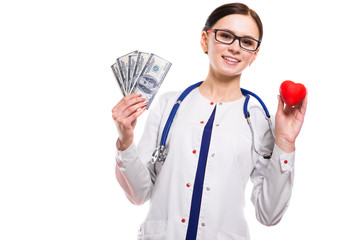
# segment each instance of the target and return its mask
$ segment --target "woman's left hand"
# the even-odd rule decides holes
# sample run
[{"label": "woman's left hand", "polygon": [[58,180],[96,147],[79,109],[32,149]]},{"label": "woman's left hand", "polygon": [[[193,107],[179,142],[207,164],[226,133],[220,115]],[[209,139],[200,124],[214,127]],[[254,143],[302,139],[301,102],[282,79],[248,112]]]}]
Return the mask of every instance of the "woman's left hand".
[{"label": "woman's left hand", "polygon": [[278,147],[285,152],[289,153],[295,151],[295,142],[296,138],[300,132],[302,125],[303,124],[307,106],[307,93],[302,102],[297,105],[293,107],[285,106],[284,108],[284,103],[280,96],[278,96],[278,100],[279,100],[277,112],[275,118],[275,142]]}]

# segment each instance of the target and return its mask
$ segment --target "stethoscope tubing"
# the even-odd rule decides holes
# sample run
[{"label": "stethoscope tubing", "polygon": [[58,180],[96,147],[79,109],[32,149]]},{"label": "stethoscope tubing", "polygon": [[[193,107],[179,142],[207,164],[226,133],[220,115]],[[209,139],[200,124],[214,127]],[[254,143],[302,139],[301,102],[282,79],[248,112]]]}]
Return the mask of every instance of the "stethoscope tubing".
[{"label": "stethoscope tubing", "polygon": [[180,104],[189,93],[195,88],[201,85],[203,81],[201,81],[197,83],[190,86],[186,89],[184,91],[179,97],[176,102],[171,111],[164,128],[162,135],[160,144],[161,146],[165,146],[166,140],[172,123],[176,113],[180,105]]},{"label": "stethoscope tubing", "polygon": [[[154,164],[157,161],[164,163],[166,156],[164,151],[167,137],[174,119],[177,111],[181,103],[190,92],[197,87],[201,85],[204,82],[202,81],[194,84],[185,89],[181,95],[179,96],[170,113],[162,133],[162,135],[159,148],[156,148],[153,154],[151,162]],[[246,89],[240,88],[243,94],[246,98],[244,103],[243,112],[246,119],[250,128],[252,136],[252,146],[254,150],[257,154],[266,158],[270,158],[272,154],[262,154],[256,150],[255,146],[254,133],[250,119],[250,114],[248,111],[248,106],[250,95],[257,99],[263,108],[266,115],[266,120],[268,121],[269,127],[273,136],[275,137],[272,128],[269,112],[265,104],[258,95]]]},{"label": "stethoscope tubing", "polygon": [[256,98],[257,100],[261,105],[265,112],[267,118],[270,118],[270,114],[265,104],[261,99],[259,96],[252,92],[248,90],[241,88],[240,88],[242,92],[243,95],[247,97],[246,98],[244,105],[244,114],[245,116],[249,115],[249,113],[247,109],[248,103],[250,98],[249,95],[250,95]]}]

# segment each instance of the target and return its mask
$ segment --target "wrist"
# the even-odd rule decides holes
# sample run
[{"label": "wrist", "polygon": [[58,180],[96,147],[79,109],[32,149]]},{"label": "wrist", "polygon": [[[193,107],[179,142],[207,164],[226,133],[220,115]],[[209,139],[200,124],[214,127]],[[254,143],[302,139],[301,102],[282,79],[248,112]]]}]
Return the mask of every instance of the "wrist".
[{"label": "wrist", "polygon": [[290,153],[295,151],[295,142],[290,142],[288,141],[284,138],[280,137],[276,137],[275,142],[275,143],[280,149],[286,153]]},{"label": "wrist", "polygon": [[131,142],[124,142],[120,141],[120,139],[118,138],[116,143],[116,147],[118,151],[123,151],[127,149],[132,144],[132,140]]}]

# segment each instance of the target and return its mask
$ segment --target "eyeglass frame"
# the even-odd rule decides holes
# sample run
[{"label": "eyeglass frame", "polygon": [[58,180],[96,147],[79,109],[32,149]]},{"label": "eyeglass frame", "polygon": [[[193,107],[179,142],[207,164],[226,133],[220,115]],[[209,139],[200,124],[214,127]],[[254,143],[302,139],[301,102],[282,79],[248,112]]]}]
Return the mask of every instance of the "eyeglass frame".
[{"label": "eyeglass frame", "polygon": [[[243,49],[247,51],[249,51],[253,52],[257,51],[261,43],[262,42],[251,37],[242,37],[238,36],[227,30],[221,29],[211,29],[206,31],[207,32],[213,32],[215,35],[215,40],[219,42],[227,45],[231,45],[234,41],[238,39],[239,41],[239,46]],[[228,33],[234,36],[234,38],[232,42],[230,43],[225,43],[221,41],[219,41],[216,37],[216,33],[219,31],[223,31]],[[258,43],[256,49],[252,50],[245,48],[241,46],[241,39],[243,38],[248,38],[253,40],[257,42]]]}]

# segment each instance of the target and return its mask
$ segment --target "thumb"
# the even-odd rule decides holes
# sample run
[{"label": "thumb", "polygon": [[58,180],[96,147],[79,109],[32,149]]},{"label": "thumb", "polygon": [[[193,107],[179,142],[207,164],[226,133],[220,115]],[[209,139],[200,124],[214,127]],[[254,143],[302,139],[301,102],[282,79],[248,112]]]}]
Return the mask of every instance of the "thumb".
[{"label": "thumb", "polygon": [[278,109],[277,110],[278,112],[282,112],[284,108],[284,103],[280,95],[277,95],[278,99]]}]

